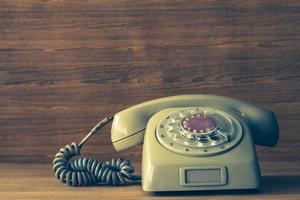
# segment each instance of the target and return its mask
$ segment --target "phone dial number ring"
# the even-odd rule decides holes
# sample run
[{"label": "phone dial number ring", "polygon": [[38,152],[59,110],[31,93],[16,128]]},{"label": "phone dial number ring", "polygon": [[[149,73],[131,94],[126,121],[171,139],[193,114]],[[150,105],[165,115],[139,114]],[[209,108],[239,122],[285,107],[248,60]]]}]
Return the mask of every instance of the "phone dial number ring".
[{"label": "phone dial number ring", "polygon": [[229,150],[239,143],[242,137],[242,128],[239,122],[232,115],[220,110],[208,107],[194,107],[190,108],[181,109],[163,118],[158,124],[156,130],[156,137],[160,144],[171,151],[181,154],[191,156],[209,156],[218,154]]}]

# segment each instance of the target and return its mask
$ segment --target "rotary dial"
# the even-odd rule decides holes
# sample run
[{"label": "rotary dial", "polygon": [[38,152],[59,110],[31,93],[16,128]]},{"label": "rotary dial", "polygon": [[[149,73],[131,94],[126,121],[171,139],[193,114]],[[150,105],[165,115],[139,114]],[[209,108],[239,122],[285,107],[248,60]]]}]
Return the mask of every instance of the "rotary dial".
[{"label": "rotary dial", "polygon": [[177,111],[168,116],[159,123],[156,133],[157,138],[162,145],[171,150],[180,153],[191,155],[198,155],[202,156],[214,154],[227,150],[239,142],[242,136],[242,130],[238,121],[232,116],[220,110],[206,107],[200,107],[194,108],[188,108]]}]

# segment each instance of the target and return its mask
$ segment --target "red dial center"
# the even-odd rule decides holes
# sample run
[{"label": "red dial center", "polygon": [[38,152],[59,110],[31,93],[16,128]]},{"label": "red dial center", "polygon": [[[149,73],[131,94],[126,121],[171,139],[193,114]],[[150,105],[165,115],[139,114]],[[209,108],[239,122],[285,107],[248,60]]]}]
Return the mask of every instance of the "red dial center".
[{"label": "red dial center", "polygon": [[190,132],[201,133],[205,134],[206,133],[210,132],[215,129],[217,128],[217,124],[216,120],[212,117],[202,114],[193,114],[186,117],[181,121],[181,125],[183,128],[184,129]]}]

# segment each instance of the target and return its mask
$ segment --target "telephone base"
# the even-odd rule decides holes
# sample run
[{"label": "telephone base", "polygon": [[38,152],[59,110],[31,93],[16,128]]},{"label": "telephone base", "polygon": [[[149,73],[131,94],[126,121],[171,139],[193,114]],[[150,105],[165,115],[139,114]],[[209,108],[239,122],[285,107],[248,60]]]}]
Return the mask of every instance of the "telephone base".
[{"label": "telephone base", "polygon": [[225,152],[222,152],[216,155],[204,156],[187,156],[168,150],[159,143],[156,137],[155,129],[160,119],[179,108],[170,108],[159,112],[152,117],[148,123],[144,140],[142,168],[142,187],[144,191],[152,192],[169,191],[184,191],[207,190],[221,190],[244,189],[258,189],[260,184],[260,171],[252,138],[248,127],[239,116],[235,116],[239,122],[243,132],[243,136],[239,143],[234,147]]}]

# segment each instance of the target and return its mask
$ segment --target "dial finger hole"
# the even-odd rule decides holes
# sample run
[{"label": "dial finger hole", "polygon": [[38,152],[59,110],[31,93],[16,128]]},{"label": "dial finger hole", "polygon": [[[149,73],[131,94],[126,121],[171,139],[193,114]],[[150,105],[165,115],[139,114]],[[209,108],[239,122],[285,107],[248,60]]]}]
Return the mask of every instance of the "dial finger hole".
[{"label": "dial finger hole", "polygon": [[209,141],[209,139],[208,138],[204,136],[199,136],[201,137],[198,137],[199,142],[204,143],[208,143]]},{"label": "dial finger hole", "polygon": [[210,139],[214,141],[219,141],[221,139],[220,136],[216,135],[212,135],[211,137],[210,135]]}]

